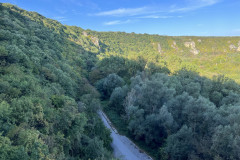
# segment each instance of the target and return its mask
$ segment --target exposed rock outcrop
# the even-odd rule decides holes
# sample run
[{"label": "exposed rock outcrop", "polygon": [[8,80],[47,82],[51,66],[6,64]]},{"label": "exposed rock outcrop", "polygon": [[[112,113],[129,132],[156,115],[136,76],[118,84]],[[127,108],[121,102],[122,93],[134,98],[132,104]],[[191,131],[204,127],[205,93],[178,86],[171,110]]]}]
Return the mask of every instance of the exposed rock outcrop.
[{"label": "exposed rock outcrop", "polygon": [[87,32],[83,31],[83,35],[87,37],[88,36]]},{"label": "exposed rock outcrop", "polygon": [[[96,37],[92,36],[90,36],[90,38],[94,45],[98,47],[99,48],[100,48],[99,41],[100,40]],[[90,35],[86,34],[88,33],[84,31],[82,32],[85,37],[88,37]]]},{"label": "exposed rock outcrop", "polygon": [[162,52],[162,49],[160,43],[158,43],[158,51],[161,55]]},{"label": "exposed rock outcrop", "polygon": [[96,37],[91,36],[91,39],[95,46],[100,47],[99,44],[99,39]]},{"label": "exposed rock outcrop", "polygon": [[240,52],[240,42],[239,40],[238,45],[237,51]]},{"label": "exposed rock outcrop", "polygon": [[238,48],[234,45],[233,44],[229,45],[230,50],[236,50]]},{"label": "exposed rock outcrop", "polygon": [[237,45],[236,47],[234,44],[230,44],[229,46],[230,50],[234,50],[238,52],[240,52],[240,40]]},{"label": "exposed rock outcrop", "polygon": [[190,52],[194,54],[195,55],[199,54],[199,50],[196,49],[196,46],[194,41],[189,41],[191,42],[186,42],[184,43],[185,47],[190,48]]},{"label": "exposed rock outcrop", "polygon": [[178,48],[175,41],[172,42],[174,43],[170,46],[176,50],[178,50]]}]

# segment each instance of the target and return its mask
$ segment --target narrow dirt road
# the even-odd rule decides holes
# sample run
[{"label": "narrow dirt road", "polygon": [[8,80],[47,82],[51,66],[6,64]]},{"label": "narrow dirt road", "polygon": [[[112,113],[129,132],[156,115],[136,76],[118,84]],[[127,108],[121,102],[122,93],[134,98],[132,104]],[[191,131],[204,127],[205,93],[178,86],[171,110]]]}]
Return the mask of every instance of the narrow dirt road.
[{"label": "narrow dirt road", "polygon": [[105,114],[101,111],[98,112],[105,126],[111,130],[111,136],[113,140],[112,145],[114,152],[115,157],[120,159],[123,160],[152,160],[152,158],[145,153],[140,150],[134,143],[125,136],[119,135],[116,129],[112,126],[110,121]]}]

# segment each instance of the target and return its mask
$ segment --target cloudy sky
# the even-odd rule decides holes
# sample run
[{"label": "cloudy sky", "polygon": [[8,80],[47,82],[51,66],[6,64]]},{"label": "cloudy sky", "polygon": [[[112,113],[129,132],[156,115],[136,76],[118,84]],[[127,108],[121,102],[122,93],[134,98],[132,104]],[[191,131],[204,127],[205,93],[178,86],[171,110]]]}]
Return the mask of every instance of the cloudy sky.
[{"label": "cloudy sky", "polygon": [[6,2],[17,5],[21,8],[32,11],[35,11],[45,16],[59,21],[64,24],[71,25],[75,25],[87,29],[99,31],[118,31],[155,34],[176,36],[183,35],[208,36],[240,36],[240,0],[0,0],[0,2]]}]

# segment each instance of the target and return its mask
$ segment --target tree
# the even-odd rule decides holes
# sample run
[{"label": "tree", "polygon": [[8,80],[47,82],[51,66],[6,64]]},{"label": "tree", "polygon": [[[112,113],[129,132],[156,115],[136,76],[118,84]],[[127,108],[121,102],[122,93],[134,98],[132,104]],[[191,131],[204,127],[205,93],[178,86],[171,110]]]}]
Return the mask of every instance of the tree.
[{"label": "tree", "polygon": [[190,83],[185,86],[185,87],[186,92],[190,93],[188,94],[196,98],[200,95],[201,87],[199,83],[190,82]]},{"label": "tree", "polygon": [[169,155],[169,159],[176,160],[189,159],[191,155],[192,154],[193,154],[195,149],[194,144],[196,142],[194,142],[192,129],[184,125],[178,132],[168,137],[166,145],[165,150],[168,154]]},{"label": "tree", "polygon": [[12,117],[11,118],[12,109],[11,109],[9,104],[7,102],[3,101],[0,104],[0,129],[2,132],[3,130],[5,134],[9,129],[10,129]]},{"label": "tree", "polygon": [[112,93],[110,98],[109,105],[111,107],[115,110],[120,114],[124,113],[124,102],[127,95],[128,90],[128,86],[123,86],[122,88],[120,87],[115,88]]},{"label": "tree", "polygon": [[193,99],[193,97],[189,96],[189,94],[185,92],[181,93],[183,94],[178,95],[174,98],[170,99],[169,100],[167,104],[169,111],[172,115],[175,121],[177,122],[179,128],[180,127],[185,123],[183,116],[183,110],[185,106],[186,106],[189,101]]},{"label": "tree", "polygon": [[228,96],[225,97],[221,100],[220,105],[231,105],[240,104],[240,95],[231,91]]},{"label": "tree", "polygon": [[95,138],[91,140],[90,139],[89,143],[85,149],[86,158],[90,159],[94,159],[98,158],[99,159],[103,159],[104,157],[104,153],[103,142],[96,138]]},{"label": "tree", "polygon": [[100,80],[96,83],[96,86],[99,91],[101,94],[103,99],[109,98],[111,95],[113,91],[116,87],[120,87],[123,86],[124,82],[124,80],[116,74],[114,72],[113,74],[109,74],[107,77]]},{"label": "tree", "polygon": [[144,80],[142,84],[139,80],[139,82],[141,83],[137,84],[134,82],[132,82],[136,84],[133,88],[136,90],[135,94],[136,100],[134,105],[136,105],[144,109],[147,114],[156,112],[169,100],[174,96],[175,92],[176,91],[172,88],[168,88],[167,83],[170,78],[167,75],[163,74],[156,74],[152,76],[150,80],[148,79]]},{"label": "tree", "polygon": [[213,152],[213,156],[218,159],[230,159],[228,160],[240,159],[239,148],[240,150],[240,128],[239,124],[236,124],[236,123],[231,126],[230,125],[224,126],[221,125],[217,127],[216,128],[215,132],[212,138],[212,142],[211,151]]},{"label": "tree", "polygon": [[147,64],[147,68],[146,71],[150,74],[161,73],[170,74],[170,70],[165,66],[158,66],[155,64],[151,62]]},{"label": "tree", "polygon": [[214,118],[216,114],[216,109],[215,105],[205,98],[204,97],[200,97],[197,99],[190,99],[186,104],[183,109],[182,114],[182,118],[184,123],[191,127],[193,132],[196,133],[197,137],[202,137],[202,136],[211,134],[211,130],[213,126],[214,128],[215,123],[214,122]]},{"label": "tree", "polygon": [[145,120],[143,123],[141,128],[142,128],[145,140],[148,145],[155,147],[162,145],[164,141],[174,128],[174,121],[172,116],[171,113],[169,113],[166,106],[163,106],[157,114],[153,114],[147,115]]}]

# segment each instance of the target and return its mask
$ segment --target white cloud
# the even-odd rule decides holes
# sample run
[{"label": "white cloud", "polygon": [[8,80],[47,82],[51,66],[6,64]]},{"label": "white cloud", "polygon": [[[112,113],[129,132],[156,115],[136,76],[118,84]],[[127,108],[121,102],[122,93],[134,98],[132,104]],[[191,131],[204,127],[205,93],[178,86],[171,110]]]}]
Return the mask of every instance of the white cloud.
[{"label": "white cloud", "polygon": [[103,12],[100,12],[94,15],[98,16],[134,16],[143,14],[147,13],[148,8],[146,7],[143,7],[139,8],[121,8],[114,10],[107,11]]},{"label": "white cloud", "polygon": [[145,6],[137,8],[121,8],[113,10],[105,11],[94,14],[96,16],[113,16],[117,17],[130,16],[139,16],[151,18],[167,18],[163,16],[154,16],[150,14],[163,13],[172,13],[187,12],[199,9],[205,7],[213,5],[221,1],[222,0],[185,0],[185,2],[186,2],[184,7],[180,7],[176,4],[170,5],[171,6],[164,8],[166,9],[159,9],[159,7],[158,6],[154,6],[150,7],[150,6],[147,7]]},{"label": "white cloud", "polygon": [[98,3],[95,3],[91,0],[60,0],[67,5],[69,5],[69,3],[72,5],[78,6],[79,8],[84,7],[91,9],[96,9],[98,10],[99,8],[97,4]]},{"label": "white cloud", "polygon": [[61,22],[69,21],[68,20],[66,17],[64,17],[56,16],[58,17],[54,17],[52,18],[58,21]]},{"label": "white cloud", "polygon": [[124,24],[136,21],[138,19],[161,19],[176,18],[180,18],[184,17],[178,14],[189,12],[203,8],[209,6],[211,6],[218,3],[224,0],[183,0],[182,3],[174,4],[167,6],[163,8],[161,4],[153,6],[146,6],[135,8],[122,8],[111,10],[101,12],[93,14],[89,14],[89,15],[94,16],[99,16],[120,17],[131,17],[131,20],[121,21],[123,20],[117,20],[106,22],[105,21],[104,25],[115,25]]},{"label": "white cloud", "polygon": [[166,16],[152,15],[146,15],[148,16],[137,17],[139,18],[143,18],[156,19],[166,19],[175,17],[173,16]]},{"label": "white cloud", "polygon": [[200,2],[198,3],[200,3],[205,6],[213,5],[219,2],[221,0],[196,0]]},{"label": "white cloud", "polygon": [[81,7],[83,6],[82,2],[78,0],[61,0],[63,3],[68,4],[70,3],[75,5]]},{"label": "white cloud", "polygon": [[104,25],[115,25],[124,24],[131,23],[134,21],[132,20],[126,20],[124,21],[120,20],[117,20],[113,21],[105,22]]},{"label": "white cloud", "polygon": [[168,11],[171,13],[180,12],[187,12],[196,10],[204,7],[211,6],[220,2],[220,0],[188,0],[188,5],[185,7],[177,7],[176,5],[171,7],[172,8]]}]

